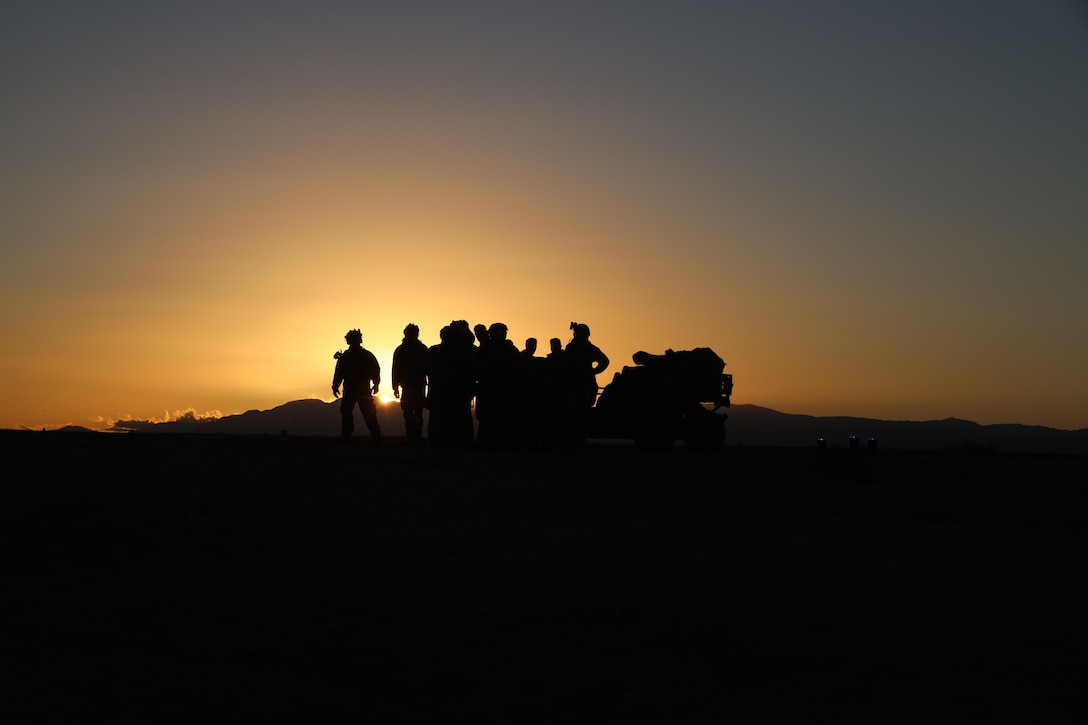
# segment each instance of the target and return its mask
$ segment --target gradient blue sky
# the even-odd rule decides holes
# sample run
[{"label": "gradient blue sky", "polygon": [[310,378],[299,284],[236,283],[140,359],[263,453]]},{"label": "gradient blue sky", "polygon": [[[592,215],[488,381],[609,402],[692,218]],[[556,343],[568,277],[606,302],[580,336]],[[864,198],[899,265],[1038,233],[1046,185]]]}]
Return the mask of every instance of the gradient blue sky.
[{"label": "gradient blue sky", "polygon": [[990,1],[780,2],[6,2],[0,5],[0,292],[5,310],[0,327],[0,427],[103,424],[117,417],[163,419],[184,410],[238,412],[307,397],[330,398],[331,354],[355,326],[386,367],[405,323],[415,321],[430,344],[450,319],[508,323],[512,339],[569,337],[568,322],[583,320],[618,366],[637,350],[712,346],[737,378],[735,400],[797,413],[1088,427],[1088,203],[1088,11],[1080,1]]}]

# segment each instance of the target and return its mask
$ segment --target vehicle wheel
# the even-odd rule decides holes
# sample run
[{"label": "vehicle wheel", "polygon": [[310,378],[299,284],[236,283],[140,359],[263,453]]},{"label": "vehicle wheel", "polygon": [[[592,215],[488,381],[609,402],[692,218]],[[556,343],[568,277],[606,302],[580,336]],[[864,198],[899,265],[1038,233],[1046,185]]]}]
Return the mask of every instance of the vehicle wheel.
[{"label": "vehicle wheel", "polygon": [[723,416],[710,415],[708,416],[699,416],[696,420],[688,419],[684,438],[685,446],[689,449],[696,452],[713,452],[722,450],[725,444],[726,434]]}]

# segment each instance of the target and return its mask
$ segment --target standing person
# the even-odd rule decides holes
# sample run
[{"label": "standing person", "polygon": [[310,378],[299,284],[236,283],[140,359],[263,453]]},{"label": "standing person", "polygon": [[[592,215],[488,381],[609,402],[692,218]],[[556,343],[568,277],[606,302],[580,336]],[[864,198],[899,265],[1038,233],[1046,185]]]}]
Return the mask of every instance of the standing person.
[{"label": "standing person", "polygon": [[476,339],[471,328],[466,320],[453,320],[450,324],[455,346],[458,370],[456,387],[460,393],[454,424],[455,439],[458,446],[469,447],[473,445],[475,435],[472,412],[472,400],[476,396],[479,375],[480,349],[474,343]]},{"label": "standing person", "polygon": [[341,440],[348,441],[354,432],[353,413],[357,403],[374,443],[378,444],[381,440],[381,432],[373,396],[378,392],[380,380],[380,366],[375,356],[369,351],[362,347],[362,336],[360,330],[354,329],[345,333],[345,340],[349,346],[347,350],[335,356],[337,360],[332,383],[332,389],[335,397],[340,397],[340,387],[343,382],[344,390],[340,406],[341,420]]},{"label": "standing person", "polygon": [[508,328],[504,323],[495,322],[482,333],[478,332],[477,337],[481,342],[478,358],[478,380],[476,402],[476,415],[478,423],[477,437],[481,446],[493,448],[500,447],[511,447],[517,442],[516,427],[517,422],[514,412],[517,402],[519,378],[521,363],[520,353],[512,341],[507,338]]},{"label": "standing person", "polygon": [[566,381],[567,375],[562,342],[559,338],[551,338],[549,342],[550,351],[544,358],[541,405],[541,435],[543,444],[550,448],[559,447],[566,437],[567,420],[569,420]]},{"label": "standing person", "polygon": [[422,443],[423,419],[426,395],[426,368],[427,346],[419,340],[419,327],[411,322],[404,329],[404,337],[401,344],[394,351],[392,363],[392,384],[395,397],[399,399],[404,419],[407,445],[418,445]]},{"label": "standing person", "polygon": [[545,380],[544,367],[547,360],[535,356],[538,346],[537,338],[527,338],[520,354],[520,380],[516,404],[513,409],[513,414],[518,422],[516,427],[519,438],[518,444],[521,449],[538,449],[541,445],[542,432],[544,424],[545,407],[547,395],[544,389]]},{"label": "standing person", "polygon": [[427,404],[430,413],[427,426],[429,446],[470,447],[473,441],[472,400],[475,393],[474,354],[477,350],[472,344],[472,332],[467,325],[456,321],[440,330],[440,342],[429,348],[425,360],[428,387]]},{"label": "standing person", "polygon": [[596,400],[598,388],[595,376],[607,369],[610,361],[600,349],[589,341],[590,329],[586,324],[571,322],[573,337],[564,350],[563,360],[569,377],[567,381],[569,401],[569,431],[571,443],[577,446],[583,445],[587,436],[589,412]]}]

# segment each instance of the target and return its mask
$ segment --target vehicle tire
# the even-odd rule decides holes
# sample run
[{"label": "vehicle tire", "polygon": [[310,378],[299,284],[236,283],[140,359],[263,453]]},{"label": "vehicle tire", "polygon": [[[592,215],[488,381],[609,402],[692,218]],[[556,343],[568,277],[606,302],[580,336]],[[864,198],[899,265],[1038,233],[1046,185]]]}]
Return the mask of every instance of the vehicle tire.
[{"label": "vehicle tire", "polygon": [[689,417],[686,422],[684,440],[686,448],[696,452],[715,452],[724,449],[726,436],[724,416],[711,414],[694,417]]}]

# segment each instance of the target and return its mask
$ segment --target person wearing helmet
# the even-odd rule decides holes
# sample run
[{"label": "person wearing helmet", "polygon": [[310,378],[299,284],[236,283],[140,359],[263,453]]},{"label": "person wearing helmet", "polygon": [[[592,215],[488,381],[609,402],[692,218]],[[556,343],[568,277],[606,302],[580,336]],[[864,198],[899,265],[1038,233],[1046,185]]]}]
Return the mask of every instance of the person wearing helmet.
[{"label": "person wearing helmet", "polygon": [[340,385],[344,387],[340,408],[341,418],[341,439],[346,441],[351,437],[354,431],[353,415],[355,406],[358,405],[374,443],[380,443],[381,431],[373,395],[378,392],[380,380],[380,366],[375,356],[369,351],[362,347],[362,336],[360,330],[354,329],[345,333],[345,340],[349,346],[347,350],[336,355],[337,360],[332,383],[332,389],[335,397],[340,397]]},{"label": "person wearing helmet", "polygon": [[404,328],[404,337],[401,344],[394,350],[392,362],[392,381],[394,396],[399,399],[405,423],[406,442],[410,445],[417,445],[422,443],[423,422],[427,380],[425,367],[428,347],[419,340],[419,327],[411,323]]}]

